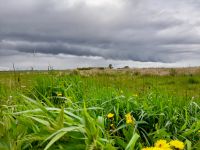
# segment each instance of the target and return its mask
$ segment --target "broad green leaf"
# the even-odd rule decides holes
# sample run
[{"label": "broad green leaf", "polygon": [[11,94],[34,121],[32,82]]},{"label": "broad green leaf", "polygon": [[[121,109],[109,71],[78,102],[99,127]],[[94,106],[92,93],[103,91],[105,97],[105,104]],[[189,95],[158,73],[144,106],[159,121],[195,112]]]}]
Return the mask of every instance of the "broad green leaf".
[{"label": "broad green leaf", "polygon": [[33,117],[29,117],[36,121],[44,125],[49,127],[50,125],[51,124],[47,121],[39,118]]},{"label": "broad green leaf", "polygon": [[65,132],[61,131],[63,132],[61,132],[54,136],[51,140],[46,146],[44,150],[46,150],[50,148],[53,144],[63,136],[67,133]]},{"label": "broad green leaf", "polygon": [[126,150],[134,150],[134,149],[136,142],[140,136],[136,133],[133,133],[133,135],[131,139],[125,149]]}]

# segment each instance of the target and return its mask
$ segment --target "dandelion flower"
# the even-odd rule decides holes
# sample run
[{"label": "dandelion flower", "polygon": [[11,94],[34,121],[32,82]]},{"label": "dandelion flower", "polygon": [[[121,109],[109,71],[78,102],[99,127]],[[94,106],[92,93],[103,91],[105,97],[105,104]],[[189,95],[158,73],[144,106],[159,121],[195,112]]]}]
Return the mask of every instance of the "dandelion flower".
[{"label": "dandelion flower", "polygon": [[183,150],[184,148],[184,143],[178,140],[173,140],[171,141],[170,142],[170,146],[171,146],[179,150]]},{"label": "dandelion flower", "polygon": [[167,149],[163,148],[153,147],[152,150],[165,150]]},{"label": "dandelion flower", "polygon": [[106,116],[109,118],[109,119],[114,117],[114,114],[110,113]]},{"label": "dandelion flower", "polygon": [[132,118],[131,113],[129,113],[125,115],[127,125],[128,124],[133,124],[133,116]]},{"label": "dandelion flower", "polygon": [[57,96],[62,96],[62,93],[57,93]]},{"label": "dandelion flower", "polygon": [[138,97],[138,94],[133,94],[134,97]]},{"label": "dandelion flower", "polygon": [[167,142],[166,140],[159,140],[155,143],[155,147],[160,148],[166,150],[170,150],[170,146]]},{"label": "dandelion flower", "polygon": [[147,148],[142,148],[142,150],[166,150],[161,148],[155,147],[145,147]]},{"label": "dandelion flower", "polygon": [[142,148],[142,150],[153,150],[154,147],[145,147],[147,148]]}]

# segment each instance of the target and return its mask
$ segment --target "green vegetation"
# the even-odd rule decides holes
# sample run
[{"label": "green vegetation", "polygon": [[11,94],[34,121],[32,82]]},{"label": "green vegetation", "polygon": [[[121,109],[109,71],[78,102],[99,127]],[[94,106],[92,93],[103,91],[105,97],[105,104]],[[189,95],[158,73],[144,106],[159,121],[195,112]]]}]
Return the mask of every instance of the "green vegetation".
[{"label": "green vegetation", "polygon": [[[41,149],[61,149],[70,150],[85,149],[96,150],[100,149],[115,150],[115,149],[138,150],[147,147],[152,147],[156,143],[175,143],[174,145],[180,141],[184,142],[184,149],[198,149],[200,145],[200,75],[182,75],[171,69],[171,74],[162,76],[156,75],[143,75],[138,72],[134,73],[127,71],[117,72],[110,72],[87,74],[87,72],[81,74],[78,70],[62,72],[57,71],[41,72],[0,72],[0,150]],[[178,148],[168,147],[170,149],[180,149]]]}]

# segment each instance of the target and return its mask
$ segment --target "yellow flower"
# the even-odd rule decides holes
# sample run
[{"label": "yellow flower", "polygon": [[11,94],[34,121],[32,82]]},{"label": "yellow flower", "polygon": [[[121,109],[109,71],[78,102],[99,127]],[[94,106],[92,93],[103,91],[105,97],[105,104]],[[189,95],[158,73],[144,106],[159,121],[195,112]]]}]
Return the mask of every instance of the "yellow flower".
[{"label": "yellow flower", "polygon": [[132,118],[131,113],[129,113],[125,115],[127,125],[128,124],[133,124],[134,120],[133,122],[133,116]]},{"label": "yellow flower", "polygon": [[153,147],[152,150],[164,150],[166,149],[155,147]]},{"label": "yellow flower", "polygon": [[62,93],[57,93],[57,96],[62,96]]},{"label": "yellow flower", "polygon": [[167,142],[166,140],[158,140],[154,145],[156,146],[154,147],[160,148],[164,150],[170,150],[170,146]]},{"label": "yellow flower", "polygon": [[109,118],[113,118],[114,116],[114,114],[110,113],[106,116]]},{"label": "yellow flower", "polygon": [[138,94],[133,94],[134,97],[138,97]]},{"label": "yellow flower", "polygon": [[142,150],[151,150],[155,147],[145,147],[147,148],[142,148]]},{"label": "yellow flower", "polygon": [[164,149],[156,147],[145,147],[147,148],[142,148],[142,150],[164,150]]},{"label": "yellow flower", "polygon": [[184,148],[184,143],[178,140],[173,140],[171,141],[170,142],[170,146],[171,146],[179,150],[183,150]]}]

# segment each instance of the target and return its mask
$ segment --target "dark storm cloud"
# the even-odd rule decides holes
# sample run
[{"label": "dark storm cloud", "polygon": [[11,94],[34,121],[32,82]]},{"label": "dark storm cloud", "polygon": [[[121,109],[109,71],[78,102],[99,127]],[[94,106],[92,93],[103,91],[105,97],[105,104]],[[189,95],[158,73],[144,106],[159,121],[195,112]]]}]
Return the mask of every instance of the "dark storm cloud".
[{"label": "dark storm cloud", "polygon": [[70,0],[17,0],[0,0],[0,57],[7,55],[13,55],[18,52],[32,53],[35,52],[46,54],[67,54],[79,56],[98,56],[107,59],[143,61],[162,62],[175,62],[179,60],[184,60],[188,58],[193,59],[193,56],[200,57],[200,35],[199,18],[200,12],[198,8],[200,3],[194,0],[184,0],[180,1],[176,0],[161,1],[153,0],[78,0],[74,1]]}]

